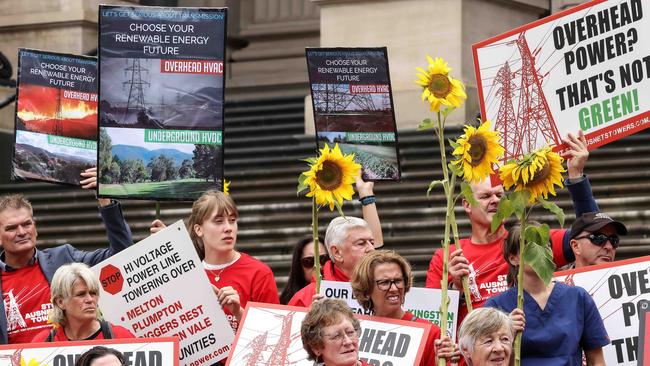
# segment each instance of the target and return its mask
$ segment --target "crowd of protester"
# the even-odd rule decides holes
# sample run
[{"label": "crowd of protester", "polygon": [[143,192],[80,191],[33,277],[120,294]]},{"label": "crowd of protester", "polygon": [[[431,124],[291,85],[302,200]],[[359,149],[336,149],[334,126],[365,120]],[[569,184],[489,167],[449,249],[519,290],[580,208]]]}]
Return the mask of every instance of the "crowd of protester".
[{"label": "crowd of protester", "polygon": [[[367,365],[359,359],[360,324],[346,304],[339,300],[325,299],[316,292],[313,269],[314,261],[322,263],[322,279],[350,283],[356,298],[364,309],[372,311],[375,320],[386,318],[426,323],[403,308],[404,298],[413,284],[411,264],[396,252],[376,249],[384,244],[375,200],[363,200],[363,217],[335,217],[327,227],[324,238],[319,238],[319,256],[315,256],[312,237],[301,239],[294,248],[288,284],[279,297],[273,272],[268,265],[236,249],[238,210],[232,198],[220,192],[208,191],[194,202],[187,227],[206,274],[233,329],[238,329],[246,305],[249,301],[300,306],[309,309],[301,328],[302,341],[309,358],[325,365]],[[461,356],[468,365],[508,365],[511,361],[513,340],[516,332],[523,331],[522,356],[525,365],[580,365],[584,354],[587,365],[604,365],[602,348],[609,342],[602,320],[589,294],[583,289],[553,282],[547,286],[531,268],[525,266],[523,284],[516,283],[512,274],[519,265],[518,227],[491,229],[492,218],[504,193],[503,186],[493,186],[486,180],[471,186],[478,206],[463,200],[462,205],[471,223],[471,236],[461,239],[462,249],[451,246],[449,269],[450,288],[461,289],[461,277],[469,277],[471,299],[461,298],[458,339],[440,338],[440,328],[434,324],[424,340],[426,344],[421,365],[434,365],[439,357],[456,364]],[[88,268],[133,244],[130,230],[123,218],[119,202],[101,199],[99,208],[107,232],[108,248],[89,252],[81,251],[68,244],[44,249],[38,248],[36,224],[30,203],[19,194],[0,198],[1,281],[5,305],[0,313],[0,343],[26,343],[32,341],[67,341],[134,337],[128,330],[101,320],[98,304],[99,283]],[[567,137],[568,152],[566,185],[577,217],[571,229],[552,229],[549,242],[557,267],[573,268],[613,261],[620,236],[627,233],[625,226],[599,210],[583,170],[588,154],[583,134]],[[432,251],[432,258],[427,272],[426,287],[440,288],[443,258],[441,250]],[[95,358],[121,362],[120,353],[98,347],[78,364],[91,365]],[[356,187],[359,198],[374,197],[373,183],[357,179]],[[84,188],[95,188],[96,174],[92,169],[85,173]],[[517,286],[524,286],[524,311],[516,309]],[[151,233],[156,233],[166,226],[156,219],[151,226]],[[27,294],[29,300],[17,305],[15,297]],[[465,301],[471,302],[475,310],[469,314],[465,311]],[[22,323],[16,321],[19,311]]]}]

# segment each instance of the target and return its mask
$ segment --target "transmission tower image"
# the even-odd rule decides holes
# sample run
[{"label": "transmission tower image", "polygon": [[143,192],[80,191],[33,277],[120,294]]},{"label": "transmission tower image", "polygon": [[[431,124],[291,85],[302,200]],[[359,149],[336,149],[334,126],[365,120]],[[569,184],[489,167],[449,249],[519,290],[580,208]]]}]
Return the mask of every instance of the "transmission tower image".
[{"label": "transmission tower image", "polygon": [[144,88],[150,86],[150,82],[143,80],[143,73],[147,73],[150,71],[141,65],[141,59],[135,58],[131,60],[130,65],[124,69],[125,75],[130,74],[130,79],[123,82],[123,85],[128,87],[129,92],[123,119],[122,123],[128,123],[127,119],[130,111],[134,111],[138,112],[142,111],[146,111],[147,107],[145,103],[144,92]]},{"label": "transmission tower image", "polygon": [[546,97],[543,91],[544,77],[549,74],[550,70],[545,73],[540,71],[541,66],[537,65],[541,50],[539,46],[531,50],[526,37],[526,32],[522,31],[515,38],[507,41],[491,44],[485,47],[499,47],[499,55],[508,54],[503,49],[513,49],[511,57],[494,66],[486,67],[481,70],[496,68],[496,73],[492,79],[491,87],[486,94],[485,100],[486,118],[495,120],[495,129],[501,133],[505,153],[502,159],[504,163],[511,159],[515,158],[546,145],[561,145],[561,139]]}]

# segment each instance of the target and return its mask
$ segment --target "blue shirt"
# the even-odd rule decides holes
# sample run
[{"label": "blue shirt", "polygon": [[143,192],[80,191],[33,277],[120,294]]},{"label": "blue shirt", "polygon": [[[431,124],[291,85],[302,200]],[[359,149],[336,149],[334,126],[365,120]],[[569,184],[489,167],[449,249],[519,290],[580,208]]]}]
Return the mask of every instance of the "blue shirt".
[{"label": "blue shirt", "polygon": [[[529,293],[524,290],[524,310],[526,323],[522,338],[522,365],[582,366],[582,351],[600,348],[610,343],[602,319],[592,298],[583,288],[556,282],[543,311]],[[498,308],[508,313],[515,309],[517,304],[517,288],[516,286],[499,295],[488,299],[485,306]]]}]

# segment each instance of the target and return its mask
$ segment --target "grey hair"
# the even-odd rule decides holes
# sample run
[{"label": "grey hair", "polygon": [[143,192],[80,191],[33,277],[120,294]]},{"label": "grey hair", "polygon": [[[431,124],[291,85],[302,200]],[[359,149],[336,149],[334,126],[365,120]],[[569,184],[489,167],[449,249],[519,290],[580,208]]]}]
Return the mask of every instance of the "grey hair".
[{"label": "grey hair", "polygon": [[[65,326],[67,321],[65,311],[58,306],[57,300],[61,299],[65,302],[69,301],[73,294],[73,287],[79,280],[83,281],[91,292],[95,292],[99,296],[100,283],[98,279],[89,267],[82,263],[71,263],[58,268],[54,275],[50,286],[51,292],[51,300],[53,307],[50,311],[49,316],[50,321],[54,324]],[[101,319],[99,308],[97,308],[96,318]]]},{"label": "grey hair", "polygon": [[332,259],[334,258],[331,252],[331,246],[335,244],[342,244],[346,239],[350,230],[356,228],[364,228],[370,230],[369,224],[364,220],[357,217],[348,216],[344,217],[340,216],[331,220],[327,228],[325,235],[325,245],[329,255]]},{"label": "grey hair", "polygon": [[471,361],[466,354],[465,350],[469,353],[473,352],[476,341],[481,337],[491,334],[500,330],[504,326],[509,330],[511,339],[514,339],[514,330],[512,321],[508,315],[502,311],[496,308],[482,307],[474,310],[467,315],[460,326],[458,336],[459,342],[459,346],[464,355],[468,365],[472,366]]}]

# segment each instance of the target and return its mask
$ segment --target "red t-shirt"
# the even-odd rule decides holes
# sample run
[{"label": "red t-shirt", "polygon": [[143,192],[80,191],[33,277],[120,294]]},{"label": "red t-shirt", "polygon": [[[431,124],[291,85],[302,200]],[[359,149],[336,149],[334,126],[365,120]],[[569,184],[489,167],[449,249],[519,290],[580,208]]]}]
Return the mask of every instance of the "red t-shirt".
[{"label": "red t-shirt", "polygon": [[424,319],[418,318],[411,313],[407,311],[402,318],[402,320],[412,321],[431,324],[431,329],[427,336],[426,345],[421,359],[420,366],[436,366],[436,361],[434,344],[435,340],[440,338],[441,330],[437,325],[430,322]]},{"label": "red t-shirt", "polygon": [[38,262],[19,269],[10,271],[2,271],[2,292],[7,319],[8,339],[9,344],[22,343],[29,343],[34,336],[45,329],[49,332],[52,326],[48,324],[48,314],[52,306],[50,299],[50,286],[38,264]]},{"label": "red t-shirt", "polygon": [[[113,339],[128,338],[136,338],[129,330],[125,328],[118,325],[110,324],[113,335]],[[63,327],[59,327],[54,337],[53,342],[62,342],[69,341],[66,335]],[[49,335],[52,329],[48,329],[41,332],[36,335],[30,342],[45,342]],[[100,339],[104,339],[103,333],[99,330],[94,336],[85,340]]]},{"label": "red t-shirt", "polygon": [[[460,240],[464,255],[470,263],[469,287],[472,298],[472,304],[473,308],[482,307],[488,298],[499,294],[508,289],[507,278],[509,266],[503,257],[503,249],[504,241],[507,236],[507,231],[504,236],[491,243],[483,244],[477,244],[466,238]],[[426,287],[439,289],[442,277],[443,249],[437,249],[431,259],[426,279]],[[564,233],[566,229],[550,230],[554,259],[558,267],[566,264],[562,249]],[[459,325],[467,314],[466,304],[462,301],[459,305],[459,314],[458,323]],[[455,245],[450,245],[450,253],[456,250]],[[449,275],[449,285],[453,278]]]},{"label": "red t-shirt", "polygon": [[[238,293],[241,307],[245,308],[248,301],[259,302],[274,304],[279,304],[279,299],[277,287],[274,276],[270,268],[262,262],[242,252],[240,258],[230,265],[220,270],[214,270],[204,269],[211,283],[218,288],[232,286]],[[226,307],[223,307],[224,312],[229,320],[234,331],[236,332],[239,324],[237,320]],[[215,281],[215,274],[219,274],[219,282]]]},{"label": "red t-shirt", "polygon": [[[315,282],[313,282],[302,289],[295,293],[287,305],[305,307],[311,307],[312,299],[316,292]],[[350,282],[349,278],[339,269],[338,270],[332,261],[327,261],[323,267],[323,279],[325,280],[343,282]]]}]

